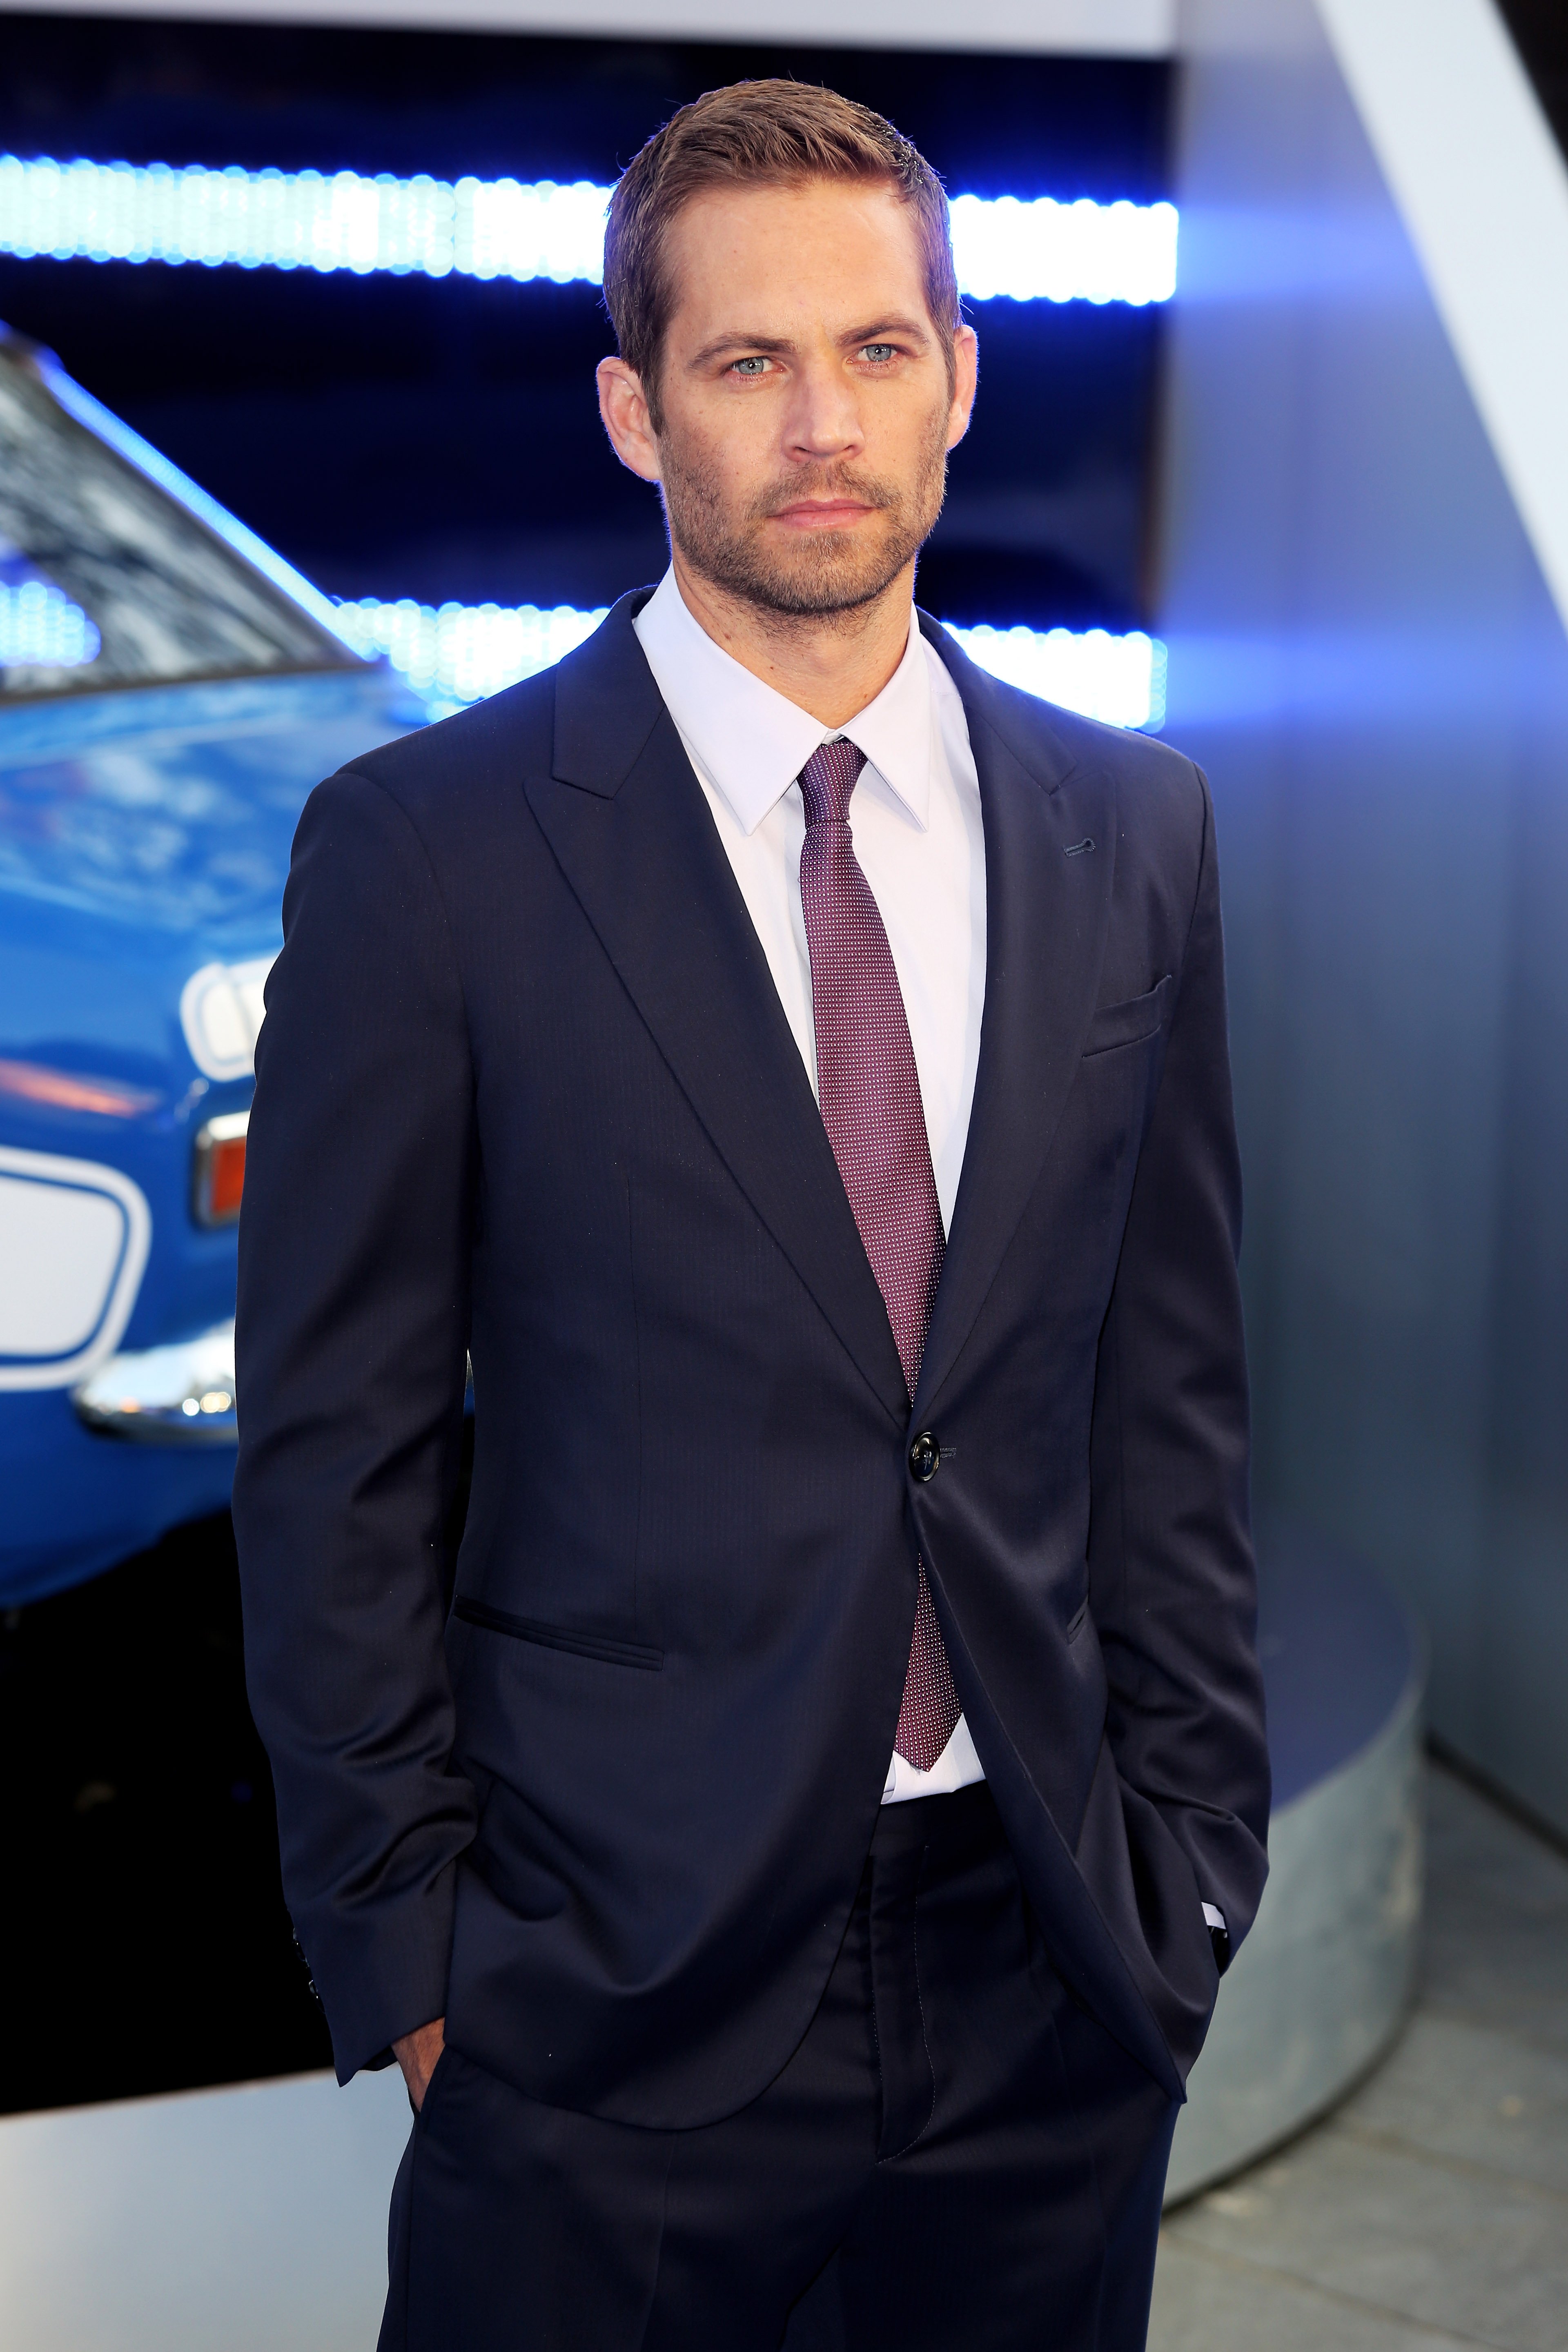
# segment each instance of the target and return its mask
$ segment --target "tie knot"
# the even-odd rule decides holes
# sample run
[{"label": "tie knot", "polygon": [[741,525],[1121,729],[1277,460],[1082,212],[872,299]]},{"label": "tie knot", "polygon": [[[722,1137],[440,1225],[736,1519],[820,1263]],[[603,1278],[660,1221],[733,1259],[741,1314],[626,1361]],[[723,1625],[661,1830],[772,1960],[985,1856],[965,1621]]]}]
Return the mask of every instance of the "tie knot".
[{"label": "tie knot", "polygon": [[807,761],[799,776],[808,829],[826,823],[846,823],[851,798],[866,757],[852,742],[842,740],[819,746]]}]

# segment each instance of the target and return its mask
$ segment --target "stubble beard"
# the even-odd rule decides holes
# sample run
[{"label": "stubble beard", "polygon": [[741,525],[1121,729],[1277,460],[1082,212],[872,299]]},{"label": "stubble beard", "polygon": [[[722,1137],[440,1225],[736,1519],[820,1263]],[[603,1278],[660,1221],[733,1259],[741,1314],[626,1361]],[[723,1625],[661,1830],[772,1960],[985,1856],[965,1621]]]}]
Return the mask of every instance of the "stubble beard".
[{"label": "stubble beard", "polygon": [[[668,431],[661,442],[662,491],[670,539],[689,566],[713,586],[784,625],[836,621],[852,629],[863,622],[928,539],[940,513],[945,490],[945,415],[935,421],[910,488],[840,465],[796,468],[737,513],[727,507],[718,480],[699,452],[680,449]],[[788,548],[768,543],[763,533],[769,518],[809,497],[855,499],[886,518],[880,531],[804,530]]]}]

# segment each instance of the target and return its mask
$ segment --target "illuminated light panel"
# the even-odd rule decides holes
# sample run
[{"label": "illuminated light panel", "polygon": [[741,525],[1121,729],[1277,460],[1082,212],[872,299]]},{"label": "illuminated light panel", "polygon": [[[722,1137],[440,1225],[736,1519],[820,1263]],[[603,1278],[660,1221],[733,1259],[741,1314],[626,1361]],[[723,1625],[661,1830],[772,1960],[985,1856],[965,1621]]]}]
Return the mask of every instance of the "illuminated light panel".
[{"label": "illuminated light panel", "polygon": [[1139,631],[1118,635],[1098,628],[1079,634],[1060,627],[1046,632],[1023,627],[962,626],[944,624],[973,660],[1005,682],[1088,717],[1127,729],[1158,731],[1164,719],[1167,657],[1164,645]]},{"label": "illuminated light panel", "polygon": [[[413,177],[112,163],[0,156],[0,250],[18,257],[233,266],[599,283],[607,188],[594,184]],[[1173,205],[958,196],[951,208],[960,288],[973,298],[1137,303],[1167,300],[1174,290],[1178,214]]]},{"label": "illuminated light panel", "polygon": [[1142,207],[1124,200],[1103,205],[1088,199],[1065,204],[1047,197],[1028,202],[1007,196],[991,200],[965,194],[952,200],[951,210],[954,255],[961,291],[974,299],[1120,301],[1137,306],[1168,300],[1175,292],[1178,214],[1168,202]]},{"label": "illuminated light panel", "polygon": [[596,629],[609,608],[472,606],[450,603],[436,609],[406,600],[388,604],[368,599],[338,606],[338,625],[363,655],[384,655],[420,691],[456,706],[480,699],[559,660]]},{"label": "illuminated light panel", "polygon": [[14,584],[0,581],[0,667],[23,666],[73,667],[90,664],[100,649],[100,632],[83,611],[54,583],[35,580]]},{"label": "illuminated light panel", "polygon": [[[557,661],[594,632],[608,609],[444,605],[436,609],[412,602],[380,603],[369,599],[338,606],[338,625],[363,654],[385,656],[421,691],[453,708],[488,696]],[[1165,647],[1144,635],[959,626],[944,624],[973,660],[1004,680],[1087,716],[1131,729],[1158,730],[1164,713]]]}]

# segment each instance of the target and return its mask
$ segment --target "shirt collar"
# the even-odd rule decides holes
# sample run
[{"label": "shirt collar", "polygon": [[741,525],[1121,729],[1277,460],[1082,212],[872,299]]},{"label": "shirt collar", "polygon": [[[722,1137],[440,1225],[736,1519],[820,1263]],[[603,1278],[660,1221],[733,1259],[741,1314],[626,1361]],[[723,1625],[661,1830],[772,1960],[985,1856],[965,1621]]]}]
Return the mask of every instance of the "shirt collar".
[{"label": "shirt collar", "polygon": [[750,672],[708,635],[683,603],[672,567],[633,623],[644,653],[675,723],[747,835],[752,834],[795,782],[814,750],[839,735],[855,743],[906,815],[923,832],[927,826],[931,786],[931,706],[923,641],[911,612],[910,636],[897,671],[874,700],[840,730],[831,730]]}]

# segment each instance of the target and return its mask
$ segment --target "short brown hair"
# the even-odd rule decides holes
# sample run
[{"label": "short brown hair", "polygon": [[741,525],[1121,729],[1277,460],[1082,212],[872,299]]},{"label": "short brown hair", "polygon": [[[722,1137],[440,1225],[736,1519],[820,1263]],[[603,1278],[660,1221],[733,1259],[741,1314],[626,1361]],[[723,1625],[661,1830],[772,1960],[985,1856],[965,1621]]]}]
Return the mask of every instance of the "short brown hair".
[{"label": "short brown hair", "polygon": [[700,192],[720,185],[785,185],[813,179],[885,181],[912,210],[922,255],[927,305],[952,377],[954,335],[961,321],[947,200],[941,180],[916,148],[879,114],[831,90],[778,78],[740,82],[705,94],[677,111],[647,142],[620,177],[610,202],[605,244],[603,289],[622,359],[639,375],[658,430],[658,375],[663,341],[674,301],[664,253],[669,226],[682,206]]}]

